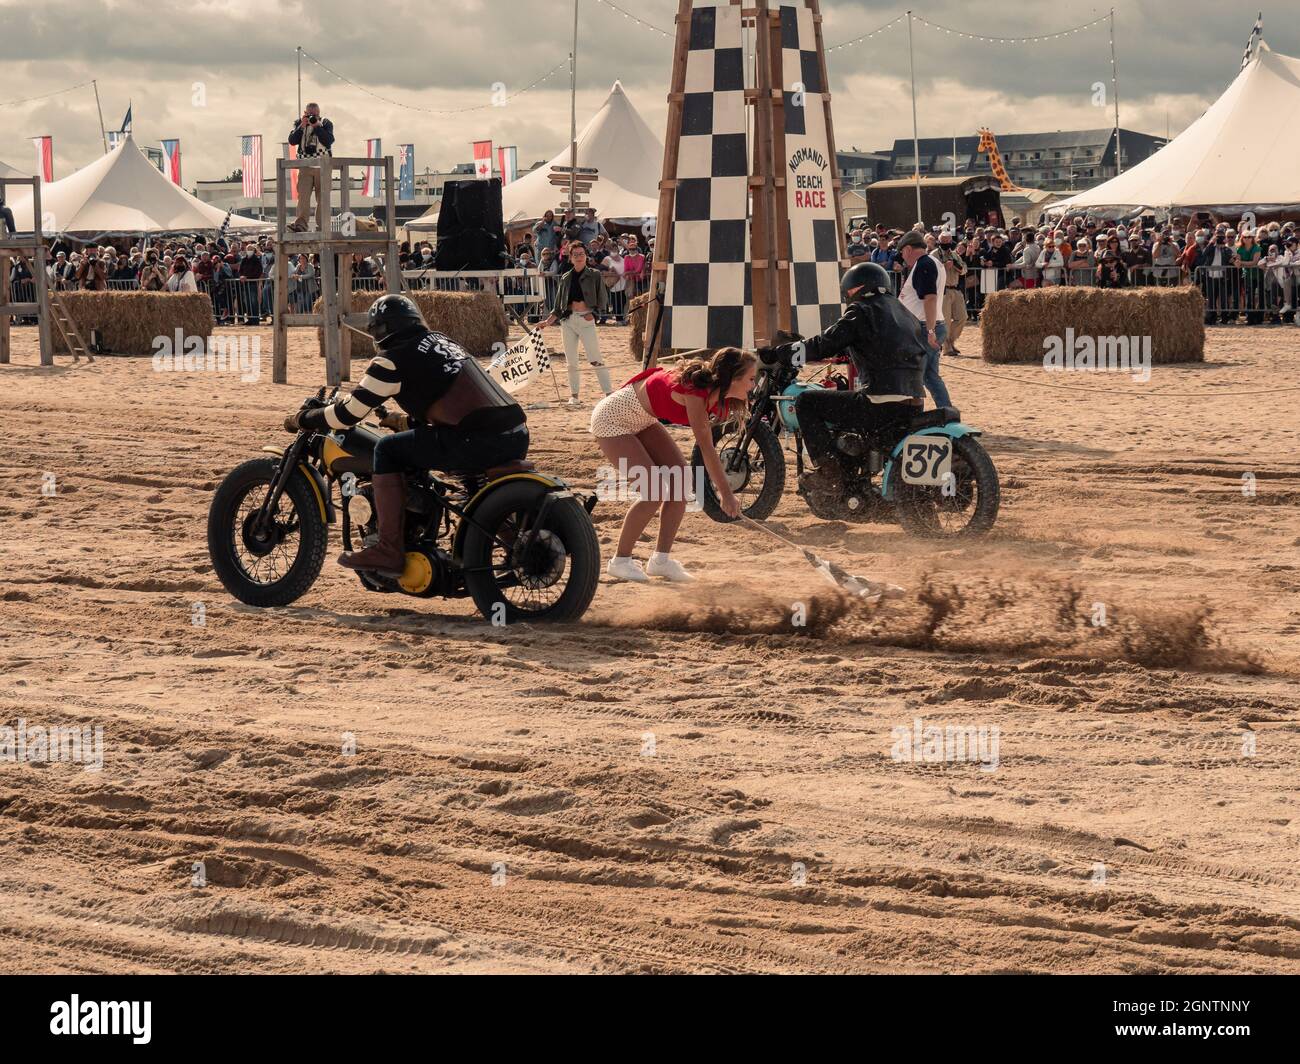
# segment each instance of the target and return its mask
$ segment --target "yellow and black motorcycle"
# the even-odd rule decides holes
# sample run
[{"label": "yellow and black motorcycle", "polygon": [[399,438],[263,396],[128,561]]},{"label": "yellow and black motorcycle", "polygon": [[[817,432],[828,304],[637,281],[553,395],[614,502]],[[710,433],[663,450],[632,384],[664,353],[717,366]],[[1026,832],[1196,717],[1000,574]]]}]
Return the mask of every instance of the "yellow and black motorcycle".
[{"label": "yellow and black motorcycle", "polygon": [[[597,497],[575,495],[562,480],[538,471],[531,462],[521,461],[492,469],[410,473],[406,474],[405,567],[399,578],[368,571],[357,573],[367,590],[432,598],[471,597],[484,617],[496,624],[527,620],[574,621],[583,615],[594,596],[600,572],[599,544],[590,516]],[[340,523],[343,546],[348,552],[376,541],[377,527],[371,484],[373,450],[382,436],[363,424],[342,432],[301,431],[287,449],[262,448],[276,457],[250,460],[233,470],[217,488],[208,517],[208,546],[214,569],[227,590],[242,602],[259,607],[287,606],[307,592],[320,574],[327,549],[328,525]],[[323,388],[308,404],[321,405],[328,401]]]}]

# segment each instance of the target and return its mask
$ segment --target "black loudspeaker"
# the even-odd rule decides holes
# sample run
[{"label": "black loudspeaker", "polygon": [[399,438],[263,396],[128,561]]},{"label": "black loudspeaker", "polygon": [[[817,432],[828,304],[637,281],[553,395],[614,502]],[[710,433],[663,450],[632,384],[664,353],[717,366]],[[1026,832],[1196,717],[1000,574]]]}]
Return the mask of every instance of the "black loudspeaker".
[{"label": "black loudspeaker", "polygon": [[503,268],[506,245],[504,234],[501,180],[494,178],[451,181],[445,182],[438,221],[435,267],[438,271],[479,270],[494,270]]}]

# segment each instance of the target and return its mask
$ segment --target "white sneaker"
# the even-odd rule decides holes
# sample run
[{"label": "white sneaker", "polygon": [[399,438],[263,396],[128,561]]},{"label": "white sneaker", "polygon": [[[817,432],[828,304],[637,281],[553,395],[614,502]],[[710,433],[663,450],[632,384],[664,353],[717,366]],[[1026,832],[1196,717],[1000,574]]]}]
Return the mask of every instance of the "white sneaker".
[{"label": "white sneaker", "polygon": [[646,567],[645,572],[647,576],[656,577],[661,577],[671,582],[694,582],[697,578],[689,573],[669,554],[656,552],[652,554]]},{"label": "white sneaker", "polygon": [[576,396],[571,396],[567,401],[566,405],[570,407],[577,408],[583,405],[580,399]]},{"label": "white sneaker", "polygon": [[610,560],[606,570],[607,574],[617,580],[644,583],[649,582],[649,577],[633,557],[615,557]]}]

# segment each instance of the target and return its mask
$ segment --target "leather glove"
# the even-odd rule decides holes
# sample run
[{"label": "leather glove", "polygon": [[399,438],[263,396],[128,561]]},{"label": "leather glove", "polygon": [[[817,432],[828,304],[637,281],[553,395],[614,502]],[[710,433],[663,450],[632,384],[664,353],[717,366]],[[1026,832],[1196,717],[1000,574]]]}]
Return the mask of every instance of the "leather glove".
[{"label": "leather glove", "polygon": [[283,423],[284,430],[295,435],[303,429],[300,420],[303,410],[286,417]]},{"label": "leather glove", "polygon": [[405,431],[410,428],[410,419],[408,415],[400,411],[398,412],[386,412],[379,422],[381,426],[398,432]]}]

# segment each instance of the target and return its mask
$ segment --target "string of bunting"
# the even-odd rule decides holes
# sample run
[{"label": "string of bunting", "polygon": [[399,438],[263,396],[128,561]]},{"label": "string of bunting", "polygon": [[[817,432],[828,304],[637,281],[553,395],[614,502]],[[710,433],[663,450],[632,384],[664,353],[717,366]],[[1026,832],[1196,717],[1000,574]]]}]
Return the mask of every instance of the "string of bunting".
[{"label": "string of bunting", "polygon": [[[330,75],[356,89],[380,101],[403,108],[431,114],[443,115],[467,113],[500,105],[493,102],[461,108],[437,109],[402,102],[379,94],[337,72],[304,50],[301,54]],[[523,88],[505,97],[502,103],[516,98],[537,87],[569,63],[567,56],[547,72]]]},{"label": "string of bunting", "polygon": [[598,0],[598,2],[618,13],[637,24],[645,28],[660,34],[665,37],[671,38],[675,35],[667,30],[646,21],[634,15],[608,0]]},{"label": "string of bunting", "polygon": [[81,83],[40,95],[31,97],[0,102],[0,107],[13,106],[45,99],[91,85],[93,80],[88,80]]},{"label": "string of bunting", "polygon": [[913,19],[929,28],[966,39],[999,44],[1018,44],[1039,42],[1061,38],[1087,30],[1108,21],[1109,15],[1103,16],[1081,25],[1046,34],[1018,37],[999,37],[968,33],[930,22],[918,15],[913,14]]}]

